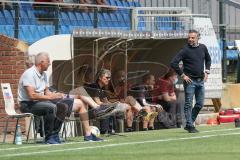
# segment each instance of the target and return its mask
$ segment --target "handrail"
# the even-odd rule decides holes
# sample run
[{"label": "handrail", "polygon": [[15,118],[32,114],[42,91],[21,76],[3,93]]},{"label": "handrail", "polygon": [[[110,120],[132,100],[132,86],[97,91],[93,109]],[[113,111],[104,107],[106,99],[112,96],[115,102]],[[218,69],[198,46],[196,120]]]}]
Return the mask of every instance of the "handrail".
[{"label": "handrail", "polygon": [[[19,9],[18,5],[22,4],[22,6],[25,4],[42,4],[51,5],[55,17],[53,22],[54,30],[54,34],[59,34],[60,18],[62,18],[60,13],[61,9],[65,6],[84,6],[101,8],[103,7],[111,9],[111,8],[120,9],[125,9],[131,12],[118,12],[117,14],[122,16],[123,19],[117,17],[116,22],[122,24],[126,24],[126,29],[134,31],[152,31],[165,30],[167,31],[172,29],[177,31],[181,30],[182,31],[187,30],[192,27],[192,18],[196,16],[201,17],[208,17],[208,14],[191,14],[191,11],[186,7],[133,7],[113,6],[103,5],[85,4],[63,3],[41,2],[15,1],[4,0],[0,2],[7,3],[15,3],[14,8],[16,10],[15,14],[14,35],[15,38],[18,38],[20,29],[22,29],[18,27],[22,17],[19,16]],[[98,28],[102,27],[98,20],[101,15],[95,14],[101,10],[94,9],[93,13],[94,13],[92,22],[93,24],[93,28]],[[169,17],[171,18],[166,20],[161,19],[157,19],[154,17]],[[124,19],[127,14],[129,21],[123,23]],[[73,26],[77,26],[74,22]],[[115,27],[120,30],[123,28],[119,28]],[[105,25],[102,29],[104,29]]]},{"label": "handrail", "polygon": [[175,17],[196,17],[194,16],[203,17],[209,17],[209,15],[207,14],[138,14],[138,16],[143,17],[152,17],[150,16],[155,17],[155,16],[168,17],[172,16]]},{"label": "handrail", "polygon": [[190,11],[188,7],[136,7],[141,10],[154,11],[159,11],[157,10],[165,11],[163,10],[167,11],[171,10],[172,11]]},{"label": "handrail", "polygon": [[240,3],[238,2],[236,2],[232,0],[218,0],[224,3],[232,6],[236,8],[240,9]]}]

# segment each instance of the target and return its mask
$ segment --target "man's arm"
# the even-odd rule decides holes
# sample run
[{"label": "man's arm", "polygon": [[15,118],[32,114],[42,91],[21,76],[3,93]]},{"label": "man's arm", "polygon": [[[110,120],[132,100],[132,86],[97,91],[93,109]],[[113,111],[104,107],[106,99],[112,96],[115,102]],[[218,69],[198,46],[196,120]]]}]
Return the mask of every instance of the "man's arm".
[{"label": "man's arm", "polygon": [[210,74],[211,60],[211,59],[210,55],[206,46],[205,47],[205,72],[204,76],[205,74],[204,79],[205,83],[206,82],[208,78],[208,74]]},{"label": "man's arm", "polygon": [[211,58],[207,48],[206,47],[205,45],[205,64],[206,72],[210,73],[211,62]]},{"label": "man's arm", "polygon": [[183,49],[172,59],[171,63],[171,67],[175,70],[177,74],[181,76],[183,73],[183,71],[181,70],[179,66],[179,62],[183,59]]},{"label": "man's arm", "polygon": [[99,105],[103,104],[108,105],[112,104],[110,101],[109,102],[107,98],[103,98],[102,102],[99,97],[93,97],[93,99],[95,102],[96,103]]},{"label": "man's arm", "polygon": [[170,95],[168,93],[164,93],[166,94],[161,95],[163,101],[168,101],[166,102],[175,101],[176,100],[176,96],[175,93],[174,93]]},{"label": "man's arm", "polygon": [[99,105],[103,104],[103,103],[100,99],[99,97],[93,97],[93,100]]},{"label": "man's arm", "polygon": [[26,91],[28,95],[31,100],[41,100],[39,101],[44,100],[50,100],[59,99],[63,98],[63,95],[62,94],[58,94],[56,93],[50,94],[50,93],[46,95],[47,94],[41,94],[36,92],[34,87],[30,86],[25,86]]}]

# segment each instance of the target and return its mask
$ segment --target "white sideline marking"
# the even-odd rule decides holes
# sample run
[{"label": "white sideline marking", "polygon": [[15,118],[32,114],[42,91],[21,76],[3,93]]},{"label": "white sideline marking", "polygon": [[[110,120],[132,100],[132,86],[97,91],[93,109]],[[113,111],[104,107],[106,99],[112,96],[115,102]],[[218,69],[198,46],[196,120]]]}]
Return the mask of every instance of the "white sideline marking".
[{"label": "white sideline marking", "polygon": [[163,142],[176,141],[186,140],[197,139],[212,138],[210,137],[225,136],[236,135],[240,135],[240,132],[236,132],[234,133],[228,133],[222,134],[216,135],[218,134],[210,135],[199,136],[191,137],[175,138],[165,139],[153,140],[147,141],[129,142],[122,143],[110,144],[103,145],[97,146],[82,147],[76,148],[63,149],[48,151],[50,150],[46,151],[32,152],[31,153],[27,152],[23,153],[19,153],[11,154],[1,155],[1,157],[14,157],[25,156],[41,154],[52,153],[58,152],[71,151],[81,150],[90,149],[105,148],[110,147],[114,147],[128,145],[142,144],[149,143]]},{"label": "white sideline marking", "polygon": [[[2,151],[15,150],[23,149],[43,147],[50,147],[53,145],[41,144],[39,145],[29,146],[19,147],[15,147],[11,148],[1,149],[0,152]],[[229,129],[220,129],[216,130],[202,131],[199,133],[207,133],[214,132],[229,131],[239,130],[240,128],[233,128]],[[84,141],[85,142],[72,142],[64,143],[56,145],[54,146],[60,146],[65,145],[76,144],[93,143],[91,142],[88,142]],[[133,132],[133,136],[135,134],[149,134],[149,132]],[[108,140],[104,140],[104,142],[109,141],[111,140],[109,138]],[[159,134],[159,132],[155,132],[158,134]],[[94,143],[99,143],[97,142],[93,142]]]},{"label": "white sideline marking", "polygon": [[[17,147],[11,148],[1,149],[0,152],[2,151],[15,150],[23,149],[34,148],[48,147],[52,147],[53,145],[56,146],[68,145],[73,144],[78,144],[93,143],[100,143],[100,141],[85,141],[83,142],[72,142],[57,144],[43,144],[31,146]],[[108,140],[104,140],[104,142],[107,142],[111,140],[109,138]]]},{"label": "white sideline marking", "polygon": [[205,133],[214,132],[227,131],[240,130],[240,128],[233,128],[229,129],[226,129],[214,130],[200,131],[200,133]]}]

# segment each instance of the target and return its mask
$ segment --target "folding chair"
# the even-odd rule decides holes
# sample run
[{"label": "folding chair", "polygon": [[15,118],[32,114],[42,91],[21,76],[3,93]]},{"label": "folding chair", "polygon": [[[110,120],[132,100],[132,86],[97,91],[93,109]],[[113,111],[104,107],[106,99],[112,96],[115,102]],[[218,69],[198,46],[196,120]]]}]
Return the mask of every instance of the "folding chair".
[{"label": "folding chair", "polygon": [[44,120],[44,116],[40,116],[34,115],[34,123],[33,127],[36,127],[33,129],[34,137],[34,141],[37,142],[37,134],[40,133],[40,136],[44,139],[45,139],[45,135],[44,122],[45,124]]},{"label": "folding chair", "polygon": [[[5,106],[5,111],[7,114],[7,116],[5,118],[7,119],[6,122],[5,128],[3,132],[4,132],[3,143],[5,143],[7,132],[8,127],[8,123],[10,118],[15,119],[17,120],[15,128],[14,139],[13,138],[13,143],[15,143],[16,135],[17,126],[19,123],[19,119],[21,118],[30,117],[30,122],[27,135],[27,142],[28,142],[30,130],[30,128],[32,124],[34,125],[33,121],[34,119],[34,115],[31,113],[20,113],[20,114],[15,111],[15,106],[14,99],[12,93],[11,88],[9,83],[1,83],[1,87],[3,95]],[[35,129],[35,126],[34,127]]]},{"label": "folding chair", "polygon": [[62,138],[64,138],[66,142],[68,136],[73,137],[78,136],[82,136],[83,134],[83,130],[81,121],[79,117],[78,117],[79,115],[72,112],[70,116],[71,117],[66,117],[63,124],[62,129]]}]

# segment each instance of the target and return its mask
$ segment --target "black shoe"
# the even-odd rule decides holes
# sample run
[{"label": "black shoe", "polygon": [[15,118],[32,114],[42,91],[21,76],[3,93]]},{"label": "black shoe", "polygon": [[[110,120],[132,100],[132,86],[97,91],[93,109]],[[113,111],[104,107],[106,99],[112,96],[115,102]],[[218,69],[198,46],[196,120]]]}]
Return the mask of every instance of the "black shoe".
[{"label": "black shoe", "polygon": [[154,127],[148,127],[148,130],[154,130]]},{"label": "black shoe", "polygon": [[195,127],[191,126],[186,126],[184,129],[188,131],[190,133],[198,133],[199,132]]},{"label": "black shoe", "polygon": [[96,137],[94,134],[90,133],[92,134],[88,136],[84,136],[84,141],[105,141],[103,139]]},{"label": "black shoe", "polygon": [[142,131],[148,131],[148,128],[143,128]]},{"label": "black shoe", "polygon": [[181,128],[182,124],[178,123],[177,123],[176,127],[179,128]]},{"label": "black shoe", "polygon": [[133,132],[133,129],[130,127],[126,127],[125,133],[126,132]]},{"label": "black shoe", "polygon": [[143,117],[148,115],[148,113],[143,109],[142,108],[139,112],[137,117]]},{"label": "black shoe", "polygon": [[56,107],[57,105],[57,109],[56,116],[59,120],[64,121],[65,118],[67,114],[68,108],[68,106],[66,104],[62,103],[57,103]]},{"label": "black shoe", "polygon": [[103,116],[107,116],[109,114],[110,116],[110,114],[115,108],[115,106],[100,105],[99,107],[95,109],[95,114],[97,119],[98,118]]}]

